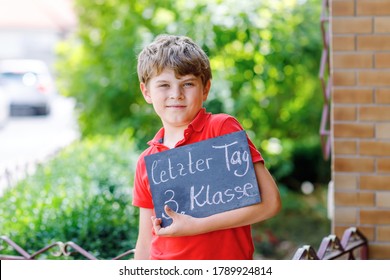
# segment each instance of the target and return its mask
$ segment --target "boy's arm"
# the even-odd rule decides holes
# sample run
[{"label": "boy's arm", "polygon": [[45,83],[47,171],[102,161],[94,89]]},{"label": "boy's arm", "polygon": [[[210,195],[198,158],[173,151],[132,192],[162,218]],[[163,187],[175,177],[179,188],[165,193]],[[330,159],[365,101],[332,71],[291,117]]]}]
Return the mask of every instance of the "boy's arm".
[{"label": "boy's arm", "polygon": [[262,199],[261,203],[212,215],[204,218],[195,218],[190,216],[177,213],[167,207],[165,209],[168,215],[172,217],[173,221],[170,226],[163,228],[160,226],[161,220],[154,217],[152,217],[152,221],[154,229],[157,235],[164,236],[186,236],[200,234],[213,231],[253,224],[270,218],[277,214],[281,208],[281,202],[279,192],[275,182],[271,175],[262,162],[254,163],[254,167]]},{"label": "boy's arm", "polygon": [[150,221],[150,217],[153,215],[152,209],[144,208],[140,208],[139,219],[139,232],[137,241],[135,251],[134,259],[139,260],[146,260],[150,258],[150,251],[152,236],[152,226]]}]

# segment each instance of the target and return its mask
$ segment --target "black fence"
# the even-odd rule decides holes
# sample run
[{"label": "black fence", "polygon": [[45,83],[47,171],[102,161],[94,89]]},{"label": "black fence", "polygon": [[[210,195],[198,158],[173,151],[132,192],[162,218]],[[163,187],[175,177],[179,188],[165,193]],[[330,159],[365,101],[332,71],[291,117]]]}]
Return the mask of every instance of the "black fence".
[{"label": "black fence", "polygon": [[[298,249],[292,259],[295,260],[324,260],[345,259],[352,260],[359,259],[364,260],[368,259],[368,242],[365,236],[355,227],[351,227],[345,231],[341,240],[336,235],[330,235],[324,238],[323,239],[318,252],[308,244]],[[81,255],[83,258],[91,260],[97,260],[98,258],[75,243],[70,241],[66,242],[55,242],[33,253],[29,253],[9,238],[5,236],[0,236],[0,253],[5,248],[4,245],[10,246],[15,251],[15,255],[6,255],[0,254],[0,260],[30,260],[44,258],[46,254],[50,253],[53,256],[50,258],[68,257],[77,254]],[[111,259],[113,260],[126,259],[132,259],[136,249],[131,249]]]},{"label": "black fence", "polygon": [[[54,257],[68,257],[72,255],[79,254],[86,259],[93,260],[98,260],[98,258],[75,243],[70,241],[64,242],[58,241],[46,246],[43,248],[31,254],[17,244],[9,238],[5,236],[1,236],[0,240],[3,244],[0,244],[0,252],[4,249],[4,243],[13,248],[16,254],[14,255],[6,255],[0,254],[0,260],[31,260],[38,259],[45,254],[50,253]],[[132,257],[135,251],[134,249],[131,249],[111,259],[116,260],[127,258],[128,259]]]},{"label": "black fence", "polygon": [[323,239],[317,252],[310,245],[306,245],[298,249],[293,257],[294,260],[330,260],[341,259],[354,260],[358,259],[363,260],[367,260],[369,256],[368,253],[368,242],[365,236],[355,227],[346,229],[341,239],[334,235],[330,235],[324,238]]}]

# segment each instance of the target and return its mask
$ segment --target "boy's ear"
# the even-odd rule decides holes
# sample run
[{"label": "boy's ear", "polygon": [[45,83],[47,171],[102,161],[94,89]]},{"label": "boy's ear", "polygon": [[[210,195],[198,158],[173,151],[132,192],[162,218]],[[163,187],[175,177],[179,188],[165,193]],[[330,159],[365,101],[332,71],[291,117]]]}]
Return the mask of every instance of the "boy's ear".
[{"label": "boy's ear", "polygon": [[148,104],[151,104],[152,102],[152,100],[149,94],[149,92],[145,83],[140,83],[140,88],[144,98]]},{"label": "boy's ear", "polygon": [[203,101],[206,101],[208,97],[209,92],[211,87],[211,80],[208,80],[205,86],[204,85],[203,94]]}]

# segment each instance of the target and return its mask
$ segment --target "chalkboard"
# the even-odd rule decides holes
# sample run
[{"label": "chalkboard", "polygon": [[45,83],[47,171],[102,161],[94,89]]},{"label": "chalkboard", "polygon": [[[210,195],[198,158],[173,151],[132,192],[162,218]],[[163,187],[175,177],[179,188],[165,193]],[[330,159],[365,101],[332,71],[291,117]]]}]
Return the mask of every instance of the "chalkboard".
[{"label": "chalkboard", "polygon": [[157,218],[162,218],[162,227],[170,225],[173,220],[164,212],[164,205],[168,205],[173,211],[196,217],[202,217],[258,203],[261,199],[245,130],[233,133],[187,145],[150,155],[145,157],[146,168],[151,189],[153,202]]}]

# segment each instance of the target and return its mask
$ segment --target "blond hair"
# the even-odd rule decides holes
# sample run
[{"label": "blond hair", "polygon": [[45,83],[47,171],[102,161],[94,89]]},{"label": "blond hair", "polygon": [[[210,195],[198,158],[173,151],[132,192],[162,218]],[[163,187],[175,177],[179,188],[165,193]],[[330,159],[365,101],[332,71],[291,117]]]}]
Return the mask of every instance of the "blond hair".
[{"label": "blond hair", "polygon": [[193,75],[201,78],[203,85],[205,85],[212,77],[209,59],[203,50],[189,38],[185,36],[168,35],[164,34],[156,37],[153,42],[142,50],[138,57],[138,63],[137,70],[140,83],[141,82],[147,84],[151,78],[160,74],[166,68],[172,69],[177,77],[193,74]]}]

